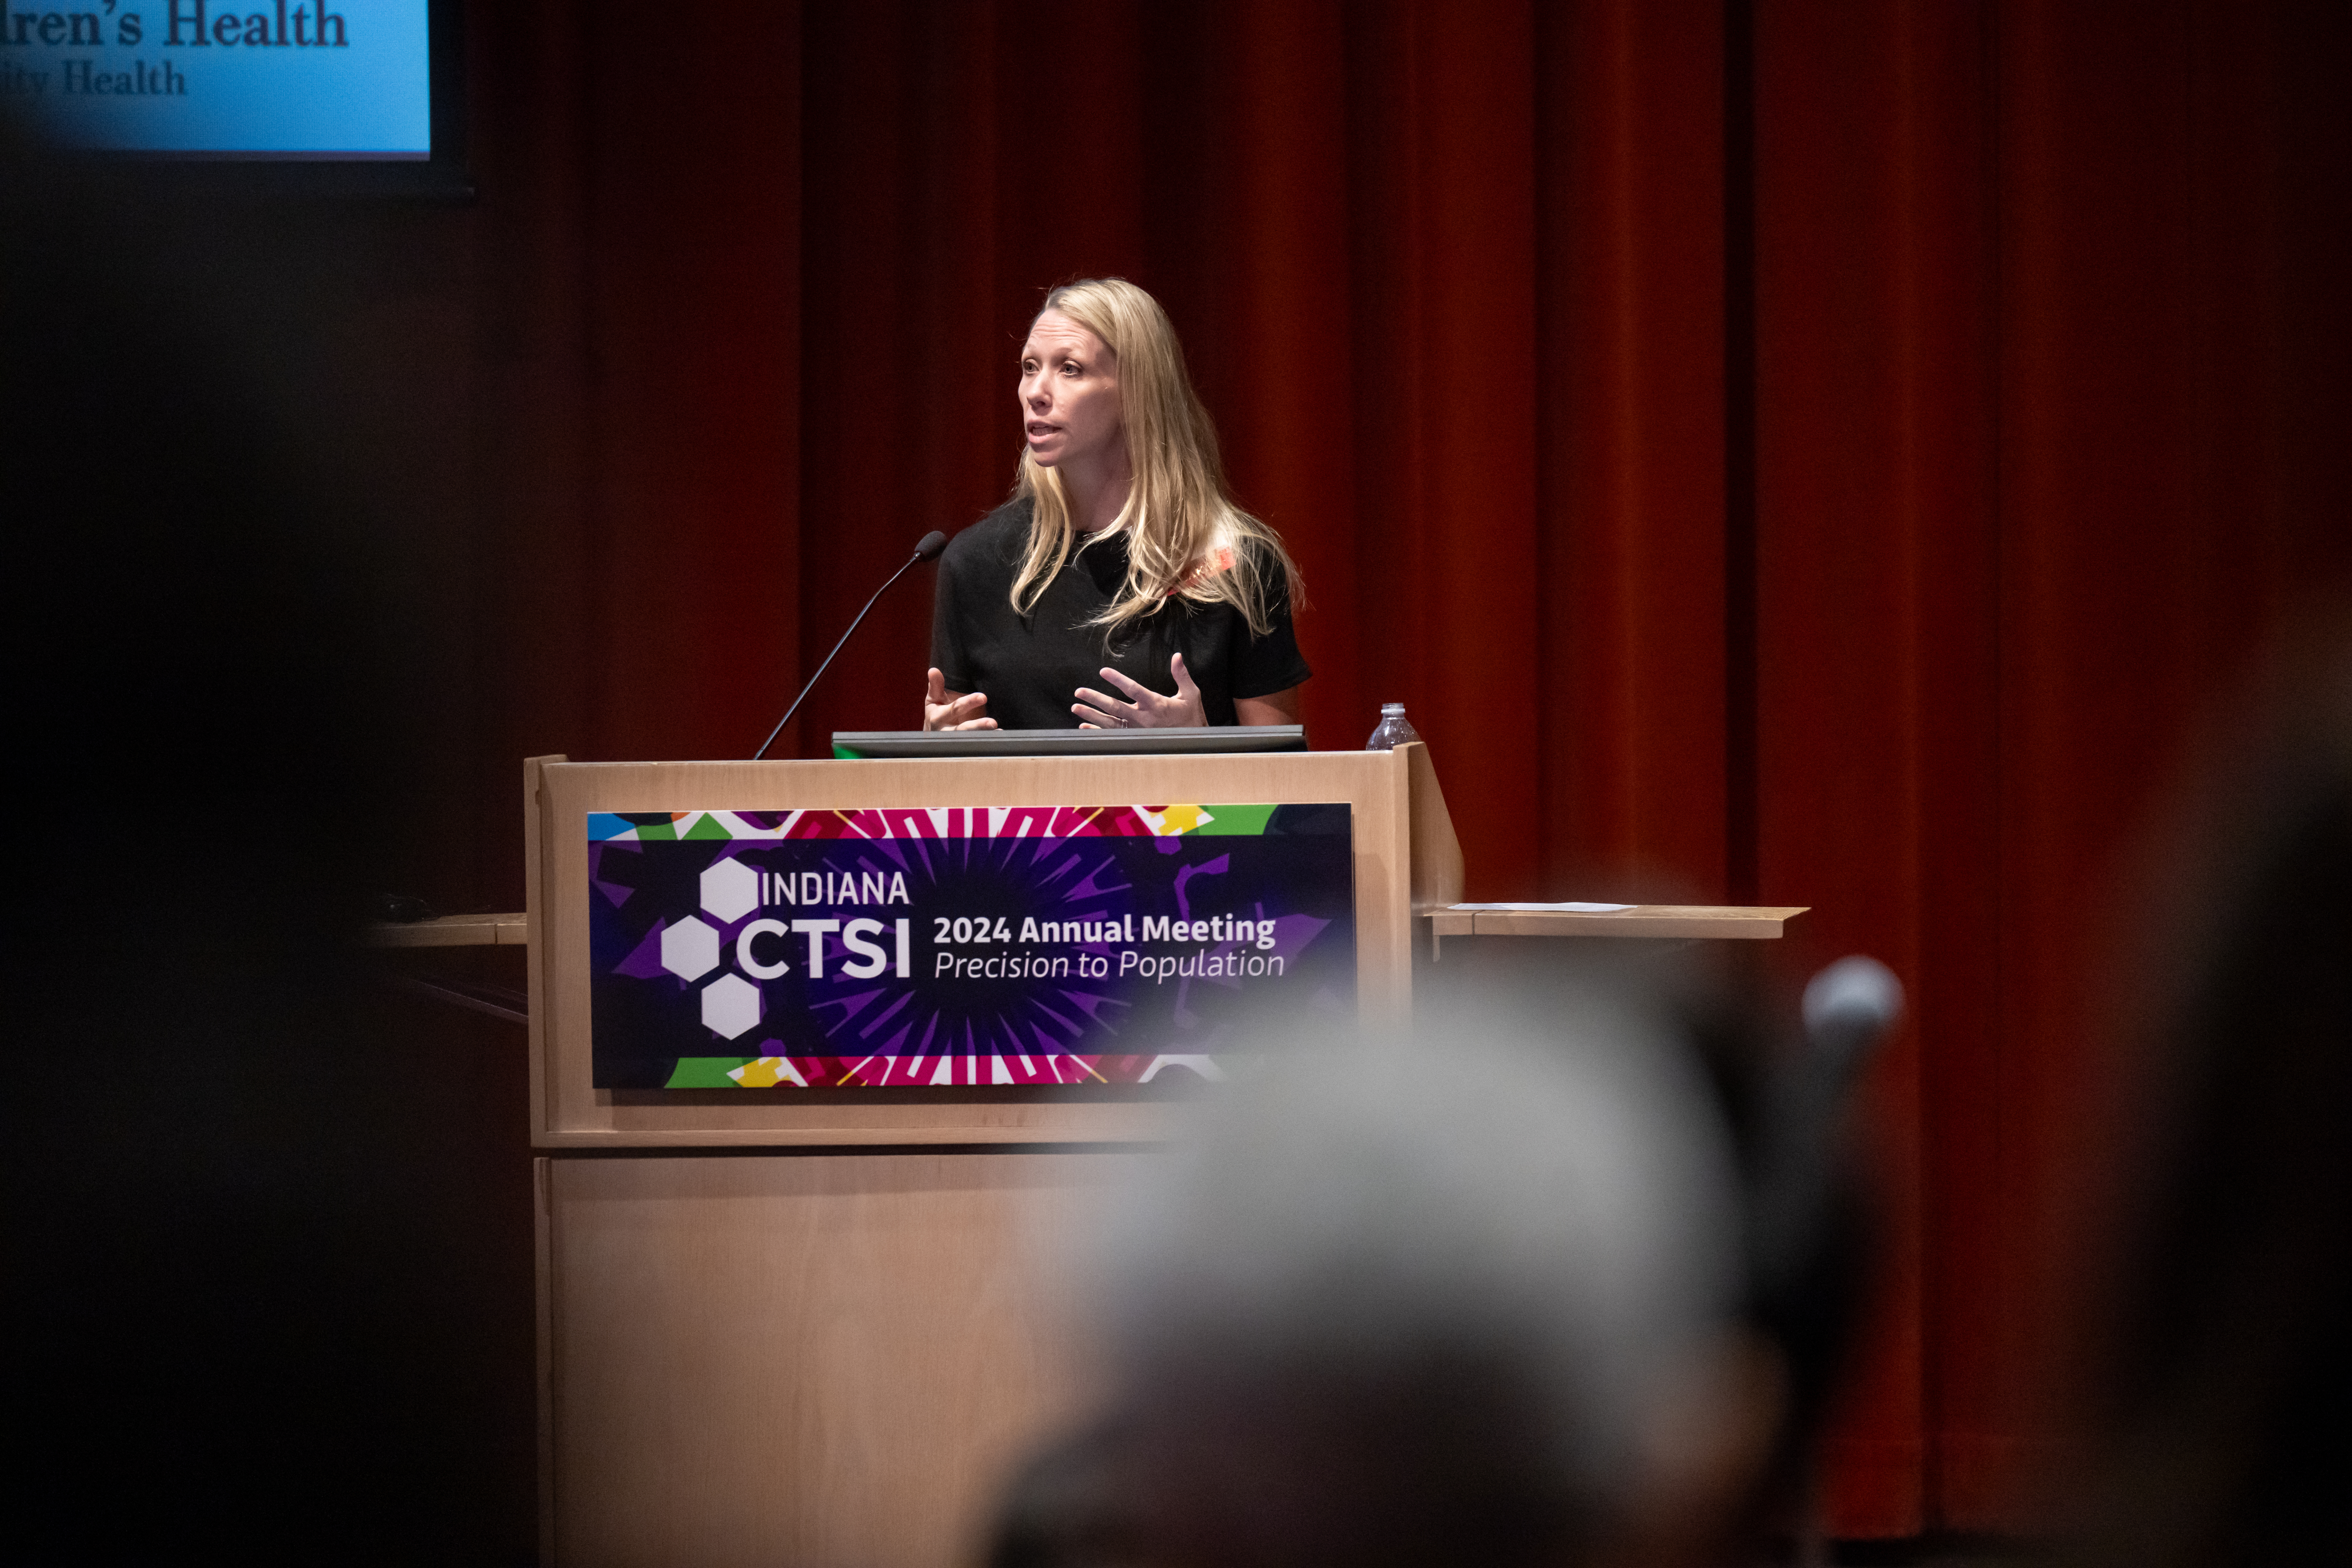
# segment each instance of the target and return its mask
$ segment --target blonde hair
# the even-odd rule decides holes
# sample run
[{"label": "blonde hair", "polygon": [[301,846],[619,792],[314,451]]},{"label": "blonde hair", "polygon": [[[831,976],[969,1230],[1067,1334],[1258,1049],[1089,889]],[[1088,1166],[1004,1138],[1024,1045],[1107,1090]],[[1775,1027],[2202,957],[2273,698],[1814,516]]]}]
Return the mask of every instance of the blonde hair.
[{"label": "blonde hair", "polygon": [[[1089,623],[1117,630],[1154,613],[1171,598],[1233,605],[1257,637],[1269,632],[1275,572],[1294,605],[1301,601],[1300,575],[1275,531],[1236,506],[1226,492],[1213,425],[1187,373],[1180,343],[1168,317],[1151,295],[1121,278],[1103,278],[1067,283],[1049,292],[1040,312],[1056,311],[1100,338],[1117,363],[1122,435],[1127,444],[1133,480],[1126,504],[1101,538],[1125,531],[1129,538],[1129,570],[1113,602]],[[1015,612],[1026,616],[1072,555],[1076,528],[1059,473],[1037,463],[1024,448],[1013,496],[1034,500],[1028,543],[1010,595]]]}]

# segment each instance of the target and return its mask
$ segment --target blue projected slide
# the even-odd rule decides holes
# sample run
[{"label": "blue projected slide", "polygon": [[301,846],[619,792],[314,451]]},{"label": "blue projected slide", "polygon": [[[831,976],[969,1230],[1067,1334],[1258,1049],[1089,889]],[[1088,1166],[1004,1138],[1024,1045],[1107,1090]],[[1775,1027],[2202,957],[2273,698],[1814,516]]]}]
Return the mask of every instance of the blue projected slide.
[{"label": "blue projected slide", "polygon": [[428,0],[0,0],[0,101],[63,144],[89,150],[269,158],[425,159],[431,155]]}]

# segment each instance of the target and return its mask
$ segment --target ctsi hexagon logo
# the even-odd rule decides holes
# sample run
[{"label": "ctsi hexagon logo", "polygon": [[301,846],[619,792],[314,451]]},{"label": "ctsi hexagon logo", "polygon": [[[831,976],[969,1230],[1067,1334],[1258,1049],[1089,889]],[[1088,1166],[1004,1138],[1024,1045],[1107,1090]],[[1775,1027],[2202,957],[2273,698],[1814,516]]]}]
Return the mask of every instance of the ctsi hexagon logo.
[{"label": "ctsi hexagon logo", "polygon": [[1351,816],[1345,805],[961,808],[592,815],[588,821],[593,1082],[605,1088],[797,1089],[806,1087],[1108,1085],[1177,1074],[1215,1076],[1217,1053],[1240,1032],[1297,1007],[1352,1009],[1355,980]]},{"label": "ctsi hexagon logo", "polygon": [[[722,1040],[732,1040],[758,1025],[762,1016],[761,992],[754,981],[776,980],[792,970],[788,959],[761,959],[754,951],[755,939],[764,936],[784,937],[796,930],[808,936],[810,974],[822,975],[824,957],[824,934],[835,930],[856,956],[841,966],[845,976],[867,979],[881,974],[890,956],[875,940],[885,933],[885,922],[870,919],[841,921],[743,921],[760,904],[768,887],[767,875],[740,858],[719,859],[702,870],[698,880],[700,911],[721,923],[716,927],[694,914],[659,929],[659,967],[682,981],[698,981],[721,965],[721,930],[740,925],[733,946],[740,974],[724,974],[700,991],[700,1015],[705,1028]],[[908,922],[898,922],[899,975],[907,974],[905,950]]]}]

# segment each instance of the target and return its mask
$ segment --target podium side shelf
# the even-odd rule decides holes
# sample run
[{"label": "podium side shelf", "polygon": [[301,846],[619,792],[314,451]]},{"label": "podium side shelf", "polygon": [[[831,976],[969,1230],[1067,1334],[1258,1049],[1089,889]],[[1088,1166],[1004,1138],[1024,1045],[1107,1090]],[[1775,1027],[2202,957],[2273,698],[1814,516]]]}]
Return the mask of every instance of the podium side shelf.
[{"label": "podium side shelf", "polygon": [[1441,906],[1429,911],[1433,951],[1443,937],[1509,936],[1676,939],[1775,939],[1783,936],[1787,923],[1808,912],[1810,906],[1633,905],[1611,911],[1521,910]]}]

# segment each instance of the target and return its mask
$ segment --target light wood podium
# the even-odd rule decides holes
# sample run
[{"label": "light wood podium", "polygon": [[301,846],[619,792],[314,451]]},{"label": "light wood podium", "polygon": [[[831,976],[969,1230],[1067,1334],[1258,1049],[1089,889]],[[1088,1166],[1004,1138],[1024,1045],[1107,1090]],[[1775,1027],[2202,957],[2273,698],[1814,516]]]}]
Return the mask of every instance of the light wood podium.
[{"label": "light wood podium", "polygon": [[1368,1018],[1402,1015],[1431,914],[1462,896],[1462,857],[1425,747],[1387,753],[588,765],[543,757],[526,763],[531,1125],[537,1181],[542,1562],[566,1568],[613,1565],[940,1565],[972,1561],[1008,1468],[1087,1398],[1090,1345],[1055,1250],[1086,1198],[1170,1133],[1179,1106],[881,1090],[795,1100],[795,1091],[614,1092],[591,1084],[587,813],[853,808],[1343,801],[1352,806],[1359,1009]]}]

